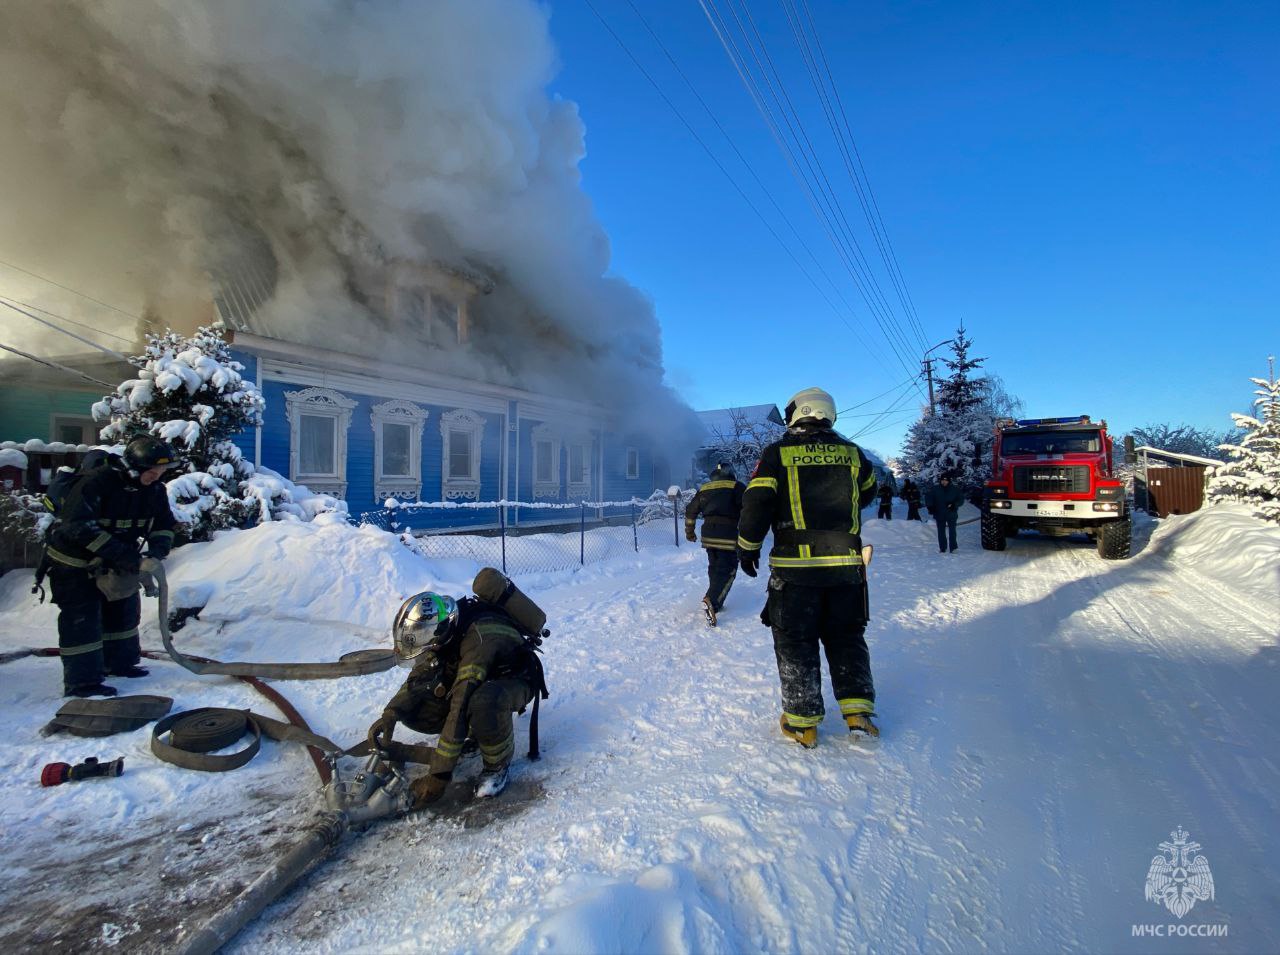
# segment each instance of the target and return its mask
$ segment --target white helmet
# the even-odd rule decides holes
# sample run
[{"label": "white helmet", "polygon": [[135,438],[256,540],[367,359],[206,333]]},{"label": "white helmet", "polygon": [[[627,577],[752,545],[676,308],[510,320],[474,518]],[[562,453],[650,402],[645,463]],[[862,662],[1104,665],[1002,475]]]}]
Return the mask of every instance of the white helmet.
[{"label": "white helmet", "polygon": [[423,592],[408,598],[397,613],[393,625],[393,645],[398,664],[411,666],[413,660],[427,650],[446,641],[452,625],[457,620],[458,612],[456,601],[451,597],[430,592]]},{"label": "white helmet", "polygon": [[802,421],[814,421],[825,420],[830,426],[835,423],[837,414],[834,400],[830,394],[819,388],[814,387],[805,389],[795,394],[787,404],[784,415],[787,426],[791,427]]}]

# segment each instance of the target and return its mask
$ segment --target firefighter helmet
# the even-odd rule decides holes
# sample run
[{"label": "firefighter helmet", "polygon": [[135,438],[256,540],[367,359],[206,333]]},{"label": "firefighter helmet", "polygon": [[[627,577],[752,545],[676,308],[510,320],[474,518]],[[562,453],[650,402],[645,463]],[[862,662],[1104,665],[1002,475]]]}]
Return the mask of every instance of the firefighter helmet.
[{"label": "firefighter helmet", "polygon": [[411,665],[413,660],[428,649],[437,648],[448,642],[458,615],[457,603],[452,597],[431,592],[422,592],[407,599],[398,612],[393,623],[393,644],[397,661],[402,665]]},{"label": "firefighter helmet", "polygon": [[819,388],[814,387],[805,389],[795,394],[787,404],[784,415],[788,428],[802,422],[816,422],[825,420],[829,426],[835,423],[837,414],[834,400],[830,394]]},{"label": "firefighter helmet", "polygon": [[178,462],[176,453],[171,445],[164,441],[151,435],[140,435],[129,441],[123,452],[123,458],[128,468],[132,471],[140,473],[159,466],[167,468],[175,466]]},{"label": "firefighter helmet", "polygon": [[737,477],[731,464],[727,462],[719,462],[710,475],[711,479],[726,480],[733,480]]}]

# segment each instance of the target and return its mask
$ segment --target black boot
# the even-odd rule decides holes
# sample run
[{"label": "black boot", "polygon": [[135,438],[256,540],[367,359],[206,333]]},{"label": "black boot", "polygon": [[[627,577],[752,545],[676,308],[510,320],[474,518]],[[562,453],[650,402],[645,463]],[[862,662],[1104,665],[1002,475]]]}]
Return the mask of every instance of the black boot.
[{"label": "black boot", "polygon": [[121,670],[111,671],[109,675],[117,677],[128,678],[141,678],[149,675],[149,669],[138,665],[133,665]]},{"label": "black boot", "polygon": [[64,696],[71,696],[81,698],[85,698],[97,696],[112,697],[117,695],[117,689],[101,682],[94,684],[82,684],[64,689]]}]

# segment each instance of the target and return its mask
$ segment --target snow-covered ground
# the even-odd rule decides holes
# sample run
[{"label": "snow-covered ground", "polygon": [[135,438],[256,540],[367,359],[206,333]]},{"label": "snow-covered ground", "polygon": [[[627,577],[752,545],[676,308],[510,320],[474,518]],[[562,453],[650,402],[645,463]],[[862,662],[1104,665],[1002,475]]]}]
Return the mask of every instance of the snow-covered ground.
[{"label": "snow-covered ground", "polygon": [[[1021,537],[1000,554],[979,549],[976,523],[961,526],[959,553],[938,555],[931,525],[870,520],[866,538],[874,543],[871,642],[884,738],[874,754],[849,745],[831,699],[817,750],[804,751],[777,733],[778,690],[769,632],[757,621],[765,582],[739,577],[718,630],[704,628],[697,607],[706,579],[701,550],[656,549],[567,572],[518,579],[550,614],[541,762],[516,761],[512,787],[498,800],[383,823],[355,837],[237,939],[233,951],[644,952],[1280,951],[1280,915],[1274,860],[1280,845],[1280,735],[1273,701],[1280,678],[1280,533],[1229,507],[1142,526],[1131,561],[1104,563],[1087,541]],[[239,889],[304,825],[316,805],[317,777],[302,747],[267,742],[248,767],[219,776],[180,770],[150,756],[147,730],[97,741],[38,734],[61,701],[58,662],[30,657],[0,667],[0,716],[8,729],[7,772],[0,776],[0,944],[7,950],[64,947],[161,951]],[[348,650],[386,645],[386,627],[404,595],[426,587],[464,593],[476,564],[422,560],[388,534],[323,518],[312,524],[272,524],[180,550],[169,562],[175,604],[207,607],[176,636],[182,648],[223,659],[329,660]],[[399,670],[355,679],[278,684],[319,733],[355,743],[405,674]],[[1216,891],[1181,919],[1143,897],[1148,866],[1179,825],[1204,848]],[[246,686],[161,664],[126,690],[172,695],[177,709],[233,705],[278,715]],[[28,596],[29,573],[0,577],[0,650],[53,644],[54,610]],[[125,776],[40,790],[42,763],[125,755]],[[1134,938],[1133,925],[1225,925],[1225,936]],[[153,601],[145,602],[144,646],[159,646]]]}]

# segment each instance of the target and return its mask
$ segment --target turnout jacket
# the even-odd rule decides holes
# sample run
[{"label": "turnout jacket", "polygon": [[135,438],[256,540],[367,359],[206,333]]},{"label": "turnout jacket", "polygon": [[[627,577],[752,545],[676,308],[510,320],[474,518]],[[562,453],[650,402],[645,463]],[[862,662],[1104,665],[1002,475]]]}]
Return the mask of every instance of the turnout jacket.
[{"label": "turnout jacket", "polygon": [[473,692],[488,679],[522,679],[536,694],[543,686],[540,662],[506,614],[483,603],[470,622],[459,620],[465,630],[460,640],[440,656],[427,653],[415,667],[401,688],[384,709],[384,714],[394,716],[400,723],[412,720],[423,704],[449,697],[449,710],[429,765],[431,774],[451,777],[469,733],[469,705]]},{"label": "turnout jacket", "polygon": [[67,566],[87,569],[139,554],[139,538],[145,538],[152,555],[163,558],[168,555],[173,543],[175,523],[164,484],[159,481],[145,487],[132,477],[121,459],[113,456],[105,465],[92,471],[71,487],[47,536],[46,555],[51,561]]},{"label": "turnout jacket", "polygon": [[712,480],[703,484],[687,505],[685,512],[685,526],[687,536],[693,534],[697,519],[701,515],[703,519],[701,541],[703,548],[735,551],[738,527],[746,486],[739,480]]},{"label": "turnout jacket", "polygon": [[877,481],[871,464],[858,446],[830,428],[794,428],[765,449],[745,493],[737,543],[741,552],[759,551],[770,528],[774,533],[774,544],[768,561],[773,575],[781,580],[817,586],[837,586],[861,581],[860,511],[875,498]]}]

